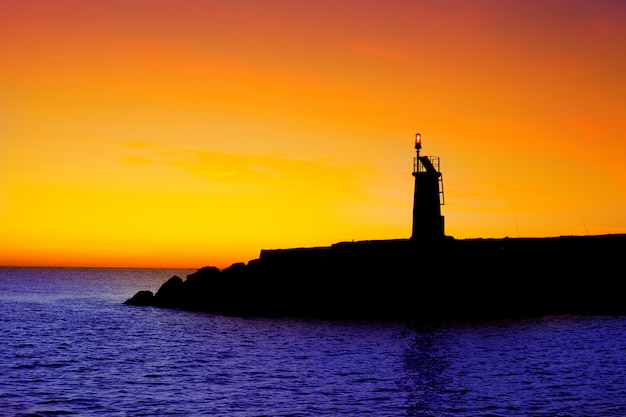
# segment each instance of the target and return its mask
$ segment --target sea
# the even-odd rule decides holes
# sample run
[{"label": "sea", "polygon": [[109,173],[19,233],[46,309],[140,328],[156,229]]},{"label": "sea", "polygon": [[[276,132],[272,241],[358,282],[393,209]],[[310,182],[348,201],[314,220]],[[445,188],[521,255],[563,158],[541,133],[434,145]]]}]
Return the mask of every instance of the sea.
[{"label": "sea", "polygon": [[228,417],[293,416],[468,416],[626,416],[626,316],[547,316],[509,320],[460,320],[436,323],[424,323],[302,319],[239,318],[179,310],[125,305],[124,301],[140,290],[156,291],[171,275],[185,277],[196,270],[154,269],[0,267],[0,416],[221,416]]}]

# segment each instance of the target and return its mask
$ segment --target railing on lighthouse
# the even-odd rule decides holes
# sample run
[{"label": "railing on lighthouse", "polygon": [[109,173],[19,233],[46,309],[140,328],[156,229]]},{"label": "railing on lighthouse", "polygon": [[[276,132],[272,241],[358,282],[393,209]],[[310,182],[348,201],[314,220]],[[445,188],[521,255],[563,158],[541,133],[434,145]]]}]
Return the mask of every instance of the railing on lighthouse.
[{"label": "railing on lighthouse", "polygon": [[440,161],[439,157],[433,156],[420,156],[420,151],[422,147],[421,133],[415,134],[415,143],[416,155],[413,161],[413,175],[415,179],[413,217],[412,239],[436,239],[444,236],[444,218],[441,214],[441,210],[440,206],[444,204],[444,199],[442,173],[440,171]]}]

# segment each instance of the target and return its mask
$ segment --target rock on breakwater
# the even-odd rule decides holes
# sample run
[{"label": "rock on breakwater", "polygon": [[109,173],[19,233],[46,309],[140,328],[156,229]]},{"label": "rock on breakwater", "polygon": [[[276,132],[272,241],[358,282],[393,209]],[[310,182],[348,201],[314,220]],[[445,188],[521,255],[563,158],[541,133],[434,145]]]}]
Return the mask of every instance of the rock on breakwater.
[{"label": "rock on breakwater", "polygon": [[389,320],[431,320],[461,318],[519,316],[543,314],[626,314],[626,306],[623,287],[625,278],[623,257],[626,252],[626,234],[590,236],[568,236],[545,238],[455,239],[447,237],[436,241],[416,241],[407,239],[343,242],[325,247],[262,250],[258,259],[236,263],[222,270],[211,266],[204,267],[183,279],[175,275],[165,282],[155,294],[144,290],[127,300],[125,304],[187,309],[234,316],[305,317]]}]

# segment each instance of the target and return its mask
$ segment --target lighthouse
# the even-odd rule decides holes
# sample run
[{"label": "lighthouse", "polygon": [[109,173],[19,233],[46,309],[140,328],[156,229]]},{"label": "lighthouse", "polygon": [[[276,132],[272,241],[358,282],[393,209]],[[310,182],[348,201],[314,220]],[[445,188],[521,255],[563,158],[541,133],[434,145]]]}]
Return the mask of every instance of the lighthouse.
[{"label": "lighthouse", "polygon": [[440,171],[439,157],[427,156],[420,156],[420,152],[422,145],[421,133],[415,134],[415,143],[416,155],[413,162],[414,192],[413,217],[411,240],[436,240],[444,237],[444,218],[441,214],[441,207],[444,203],[442,175]]}]

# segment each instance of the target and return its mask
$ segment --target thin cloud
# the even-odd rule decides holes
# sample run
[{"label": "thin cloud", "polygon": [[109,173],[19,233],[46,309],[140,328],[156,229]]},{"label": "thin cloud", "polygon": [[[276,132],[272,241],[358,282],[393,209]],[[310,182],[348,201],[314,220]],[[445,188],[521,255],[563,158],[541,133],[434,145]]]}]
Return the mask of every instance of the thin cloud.
[{"label": "thin cloud", "polygon": [[120,142],[120,144],[126,147],[135,148],[155,148],[159,146],[156,143],[148,141],[123,141],[125,142]]},{"label": "thin cloud", "polygon": [[139,164],[156,164],[183,170],[195,176],[211,182],[254,185],[261,188],[299,192],[322,192],[352,196],[356,198],[366,198],[361,190],[365,188],[363,174],[369,174],[369,170],[361,168],[335,165],[327,160],[302,160],[273,155],[250,155],[198,150],[175,150],[172,151],[152,153],[148,155],[129,155],[123,158],[123,162]]}]

